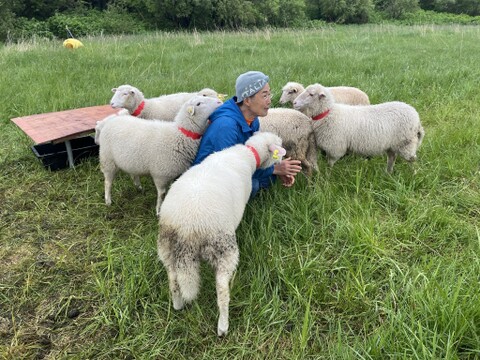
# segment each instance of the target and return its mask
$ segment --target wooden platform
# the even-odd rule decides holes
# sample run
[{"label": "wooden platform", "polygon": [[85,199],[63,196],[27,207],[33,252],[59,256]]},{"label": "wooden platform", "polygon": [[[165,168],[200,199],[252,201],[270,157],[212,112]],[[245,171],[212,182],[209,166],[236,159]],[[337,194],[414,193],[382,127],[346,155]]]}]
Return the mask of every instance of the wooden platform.
[{"label": "wooden platform", "polygon": [[32,115],[10,119],[37,144],[49,142],[57,143],[84,135],[93,132],[97,121],[101,120],[107,116],[118,112],[118,109],[114,109],[109,105],[88,107],[69,110]]},{"label": "wooden platform", "polygon": [[73,158],[70,141],[71,140],[93,132],[96,126],[96,122],[119,111],[118,109],[114,109],[109,105],[103,105],[99,106],[95,106],[55,112],[25,116],[11,119],[17,126],[37,144],[46,143],[58,143],[65,142],[66,147],[69,158],[70,167],[73,167]]}]

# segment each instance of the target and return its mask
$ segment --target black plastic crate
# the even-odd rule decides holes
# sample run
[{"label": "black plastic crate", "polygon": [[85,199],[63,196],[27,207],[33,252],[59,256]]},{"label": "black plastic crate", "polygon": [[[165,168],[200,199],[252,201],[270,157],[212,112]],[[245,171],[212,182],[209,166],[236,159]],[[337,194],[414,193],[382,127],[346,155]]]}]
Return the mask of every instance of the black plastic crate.
[{"label": "black plastic crate", "polygon": [[[68,156],[65,143],[64,142],[56,144],[50,143],[35,145],[31,147],[36,157],[41,160],[44,166],[52,171],[68,168],[69,166]],[[89,157],[98,156],[99,152],[99,146],[94,142],[94,138],[90,136],[81,137],[70,140],[74,162],[74,164],[78,164],[81,160]]]}]

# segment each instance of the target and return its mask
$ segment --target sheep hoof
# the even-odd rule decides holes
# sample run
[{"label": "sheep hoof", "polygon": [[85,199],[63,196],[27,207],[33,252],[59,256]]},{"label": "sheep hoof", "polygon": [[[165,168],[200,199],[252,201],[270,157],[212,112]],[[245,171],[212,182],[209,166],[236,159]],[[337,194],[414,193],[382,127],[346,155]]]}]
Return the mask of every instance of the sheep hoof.
[{"label": "sheep hoof", "polygon": [[185,305],[185,301],[184,303],[183,299],[179,298],[180,299],[173,299],[173,305],[174,309],[178,311],[183,309]]},{"label": "sheep hoof", "polygon": [[219,337],[223,337],[223,336],[227,335],[228,331],[228,325],[227,323],[226,327],[222,327],[219,323],[217,330],[217,334]]}]

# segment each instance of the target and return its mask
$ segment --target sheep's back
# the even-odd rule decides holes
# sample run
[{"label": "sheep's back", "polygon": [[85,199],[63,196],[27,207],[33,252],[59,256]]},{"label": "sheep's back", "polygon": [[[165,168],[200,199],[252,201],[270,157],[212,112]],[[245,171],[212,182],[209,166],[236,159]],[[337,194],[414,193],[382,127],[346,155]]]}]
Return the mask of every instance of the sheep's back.
[{"label": "sheep's back", "polygon": [[[167,176],[177,176],[187,168],[193,159],[196,149],[192,149],[189,154],[184,150],[179,153],[179,148],[185,148],[184,137],[177,128],[176,124],[168,122],[145,120],[127,116],[118,116],[107,121],[103,126],[100,133],[100,157],[112,159],[122,170],[131,173],[161,173]],[[172,159],[178,160],[172,165]]]},{"label": "sheep's back", "polygon": [[338,141],[344,141],[347,147],[356,152],[368,155],[374,155],[383,152],[387,148],[394,148],[401,145],[410,140],[416,138],[420,123],[418,114],[412,106],[401,102],[390,102],[375,105],[361,106],[353,106],[337,104],[333,107],[329,116],[323,123],[322,120],[313,123],[319,143]]},{"label": "sheep's back", "polygon": [[241,219],[251,191],[251,179],[252,173],[244,158],[230,148],[223,151],[212,154],[201,163],[192,167],[180,176],[171,186],[163,202],[160,212],[161,223],[175,228],[182,232],[184,236],[191,234],[234,233]]}]

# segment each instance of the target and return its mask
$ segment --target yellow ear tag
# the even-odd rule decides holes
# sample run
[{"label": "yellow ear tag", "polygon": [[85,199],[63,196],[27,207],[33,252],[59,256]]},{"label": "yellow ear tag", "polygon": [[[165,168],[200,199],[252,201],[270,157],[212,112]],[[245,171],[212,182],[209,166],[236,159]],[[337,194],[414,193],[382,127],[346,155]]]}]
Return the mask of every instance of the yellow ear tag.
[{"label": "yellow ear tag", "polygon": [[217,98],[221,101],[224,102],[226,98],[228,95],[226,94],[217,94]]},{"label": "yellow ear tag", "polygon": [[194,113],[194,108],[193,106],[189,106],[187,109],[187,112],[190,114],[188,115],[193,115]]},{"label": "yellow ear tag", "polygon": [[278,154],[279,152],[278,148],[277,150],[276,148],[273,152],[272,158],[275,160],[278,160],[279,158]]}]

